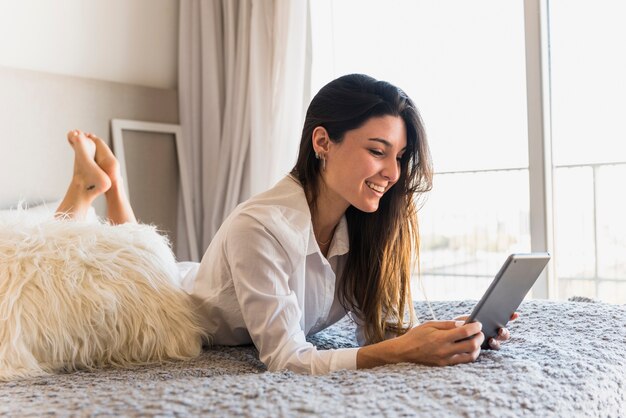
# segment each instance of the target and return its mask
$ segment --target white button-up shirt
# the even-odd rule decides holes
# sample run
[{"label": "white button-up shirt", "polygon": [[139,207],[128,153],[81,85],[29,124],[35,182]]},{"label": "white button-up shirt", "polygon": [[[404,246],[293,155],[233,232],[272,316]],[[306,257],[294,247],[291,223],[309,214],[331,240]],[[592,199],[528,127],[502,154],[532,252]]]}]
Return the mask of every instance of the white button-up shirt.
[{"label": "white button-up shirt", "polygon": [[201,262],[184,275],[182,286],[192,297],[197,304],[203,326],[212,337],[213,345],[238,345],[254,343],[259,352],[260,360],[271,370],[287,369],[301,373],[320,374],[339,369],[355,369],[358,348],[319,350],[305,340],[305,336],[313,334],[333,324],[347,314],[336,297],[336,280],[343,270],[349,248],[347,224],[344,216],[336,228],[327,256],[323,256],[315,239],[310,212],[302,186],[294,178],[287,176],[271,189],[239,205],[225,221],[211,243]]}]

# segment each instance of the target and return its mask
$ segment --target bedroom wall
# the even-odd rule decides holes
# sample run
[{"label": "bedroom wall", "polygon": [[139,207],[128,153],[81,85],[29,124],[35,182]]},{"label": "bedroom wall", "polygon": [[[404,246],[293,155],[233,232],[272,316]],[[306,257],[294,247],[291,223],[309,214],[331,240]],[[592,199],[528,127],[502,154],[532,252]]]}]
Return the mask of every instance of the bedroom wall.
[{"label": "bedroom wall", "polygon": [[[178,124],[177,74],[178,0],[19,0],[0,0],[0,208],[12,206],[20,199],[32,202],[56,200],[63,196],[71,176],[73,155],[64,138],[67,130],[77,128],[94,132],[111,144],[110,120],[116,118]],[[163,172],[163,150],[157,146],[158,133],[152,143],[149,134],[142,134],[145,145],[134,162],[131,154],[127,156],[127,165],[141,165],[142,169],[134,171],[128,183],[149,184],[157,188],[161,181],[165,189],[171,189],[171,178],[178,178],[176,172]],[[158,224],[162,230],[176,231],[176,196],[164,196],[161,203],[153,199],[148,202],[135,201],[142,193],[135,193],[131,200],[138,208],[150,206],[147,214],[136,213],[145,222]],[[104,199],[99,198],[94,206],[101,217],[106,213]],[[176,247],[176,233],[170,236]],[[155,178],[155,170],[165,177]]]},{"label": "bedroom wall", "polygon": [[18,0],[0,0],[0,66],[17,68],[160,88],[177,88],[178,0]]}]

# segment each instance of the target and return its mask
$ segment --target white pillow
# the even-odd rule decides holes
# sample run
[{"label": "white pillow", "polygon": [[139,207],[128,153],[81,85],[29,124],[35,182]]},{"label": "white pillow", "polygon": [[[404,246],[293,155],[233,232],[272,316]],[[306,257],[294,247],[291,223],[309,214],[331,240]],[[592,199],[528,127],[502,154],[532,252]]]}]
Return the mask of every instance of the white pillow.
[{"label": "white pillow", "polygon": [[[28,203],[24,201],[20,201],[15,208],[0,210],[0,217],[6,216],[17,210],[24,210],[29,212],[29,215],[36,216],[39,218],[54,216],[56,210],[60,205],[62,201],[60,198],[59,200],[49,201],[42,201],[35,203]],[[88,221],[94,222],[99,220],[97,215],[93,206],[89,207],[85,220]]]},{"label": "white pillow", "polygon": [[168,241],[150,226],[134,224],[112,226],[108,224],[60,220],[47,216],[41,217],[30,211],[16,210],[0,215],[0,380],[34,376],[56,371],[98,367],[109,365],[123,367],[168,359],[187,359],[200,354],[203,335],[191,307],[190,297],[178,287],[178,270]]}]

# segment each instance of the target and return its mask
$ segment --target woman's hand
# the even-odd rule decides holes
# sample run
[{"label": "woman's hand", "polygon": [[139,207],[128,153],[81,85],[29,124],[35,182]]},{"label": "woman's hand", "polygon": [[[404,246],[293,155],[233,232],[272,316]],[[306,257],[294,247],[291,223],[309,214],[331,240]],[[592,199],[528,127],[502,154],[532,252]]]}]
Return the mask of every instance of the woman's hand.
[{"label": "woman's hand", "polygon": [[[465,324],[466,316],[448,321],[429,321],[412,328],[402,336],[360,348],[357,354],[357,368],[369,368],[393,363],[406,362],[442,366],[473,362],[478,358],[485,336],[481,331],[483,326],[478,322]],[[510,333],[504,327],[490,345],[494,349],[500,349],[500,342],[510,339]],[[511,320],[517,319],[519,314],[515,313],[511,316]]]},{"label": "woman's hand", "polygon": [[[501,342],[506,341],[510,339],[510,333],[507,328],[500,328],[496,337],[497,338],[490,338],[488,342],[491,349],[498,350],[501,348]],[[515,311],[511,316],[510,321],[513,321],[519,318],[519,314]],[[454,319],[456,320],[463,321],[467,320],[468,316],[461,316]]]},{"label": "woman's hand", "polygon": [[481,332],[482,325],[477,322],[466,324],[462,321],[429,321],[413,328],[403,335],[393,340],[397,345],[398,353],[402,361],[430,365],[444,366],[475,361],[480,353],[480,347],[484,340],[484,336]]}]

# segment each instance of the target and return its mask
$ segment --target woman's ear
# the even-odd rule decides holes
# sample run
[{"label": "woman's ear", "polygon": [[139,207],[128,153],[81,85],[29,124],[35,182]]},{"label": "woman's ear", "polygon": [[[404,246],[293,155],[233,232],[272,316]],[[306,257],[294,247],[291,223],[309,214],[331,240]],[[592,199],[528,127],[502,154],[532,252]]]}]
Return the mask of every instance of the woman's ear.
[{"label": "woman's ear", "polygon": [[321,126],[317,126],[313,131],[312,137],[312,141],[313,149],[316,155],[324,156],[328,153],[330,146],[330,139],[328,133],[325,128]]}]

